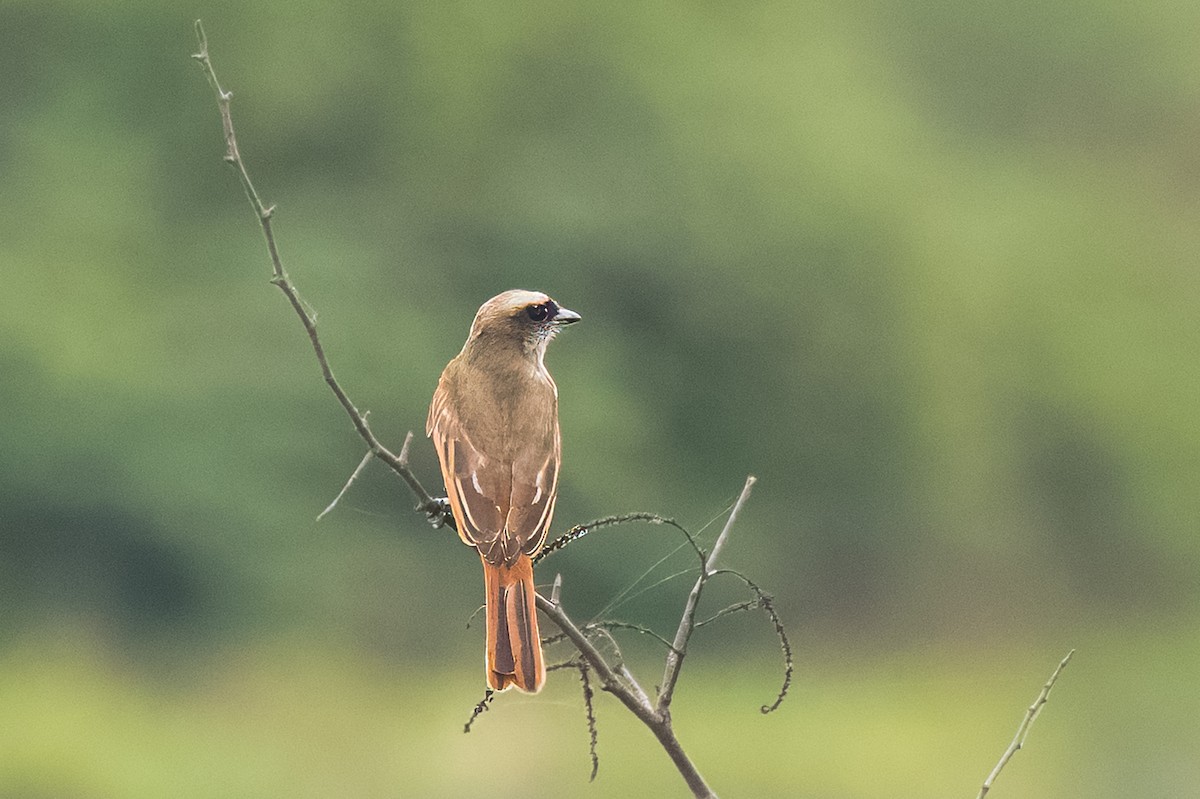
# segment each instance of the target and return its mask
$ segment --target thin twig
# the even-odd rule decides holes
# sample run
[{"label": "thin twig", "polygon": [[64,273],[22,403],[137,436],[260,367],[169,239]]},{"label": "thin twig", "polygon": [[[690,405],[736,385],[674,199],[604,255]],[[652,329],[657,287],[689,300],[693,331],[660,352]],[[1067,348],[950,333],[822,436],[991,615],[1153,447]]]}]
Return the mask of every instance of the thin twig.
[{"label": "thin twig", "polygon": [[468,618],[465,625],[468,630],[476,618],[486,610],[486,605],[479,605]]},{"label": "thin twig", "polygon": [[230,108],[232,94],[221,87],[210,59],[207,40],[201,21],[197,19],[195,28],[200,50],[192,56],[201,66],[216,96],[226,145],[225,160],[235,168],[244,191],[259,220],[271,259],[273,274],[270,282],[283,292],[305,329],[325,381],[350,418],[355,430],[368,446],[370,452],[406,482],[418,499],[418,509],[434,520],[454,526],[445,505],[431,497],[408,467],[406,459],[393,453],[378,440],[367,423],[366,415],[359,411],[335,377],[317,333],[315,317],[309,312],[284,268],[274,236],[271,224],[275,206],[265,206],[253,184],[239,150]]},{"label": "thin twig", "polygon": [[[607,621],[590,622],[580,628],[586,634],[590,634],[595,631],[601,631],[608,632],[615,629],[630,630],[655,639],[669,650],[671,646],[671,642],[652,630],[644,626],[620,621],[611,620]],[[565,632],[544,637],[541,642],[546,645],[556,643],[567,638]]]},{"label": "thin twig", "polygon": [[484,697],[475,705],[469,718],[464,727],[464,734],[470,733],[472,728],[473,724],[480,715],[490,709],[490,706],[496,694],[490,689],[485,689]]},{"label": "thin twig", "polygon": [[547,544],[533,559],[534,566],[550,554],[560,550],[572,542],[581,538],[598,529],[630,522],[643,521],[653,524],[670,526],[683,533],[692,549],[703,560],[704,554],[691,533],[674,519],[647,512],[635,512],[604,517],[584,524],[576,525]]},{"label": "thin twig", "polygon": [[617,674],[624,680],[624,684],[632,691],[641,703],[647,706],[652,706],[652,702],[630,670],[627,665],[618,643],[607,625],[597,624],[590,624],[587,629],[593,630],[606,640],[613,656],[612,665]]},{"label": "thin twig", "polygon": [[699,628],[716,621],[728,615],[740,612],[754,609],[760,607],[760,602],[757,600],[750,600],[732,604],[722,609],[709,617],[695,623],[694,628]]},{"label": "thin twig", "polygon": [[1034,722],[1047,702],[1051,690],[1062,672],[1076,651],[1072,649],[1060,662],[1042,688],[1035,700],[1028,709],[1013,739],[992,771],[985,780],[976,799],[984,799],[996,778],[1012,757],[1017,751],[1023,748],[1025,740]]},{"label": "thin twig", "polygon": [[670,650],[667,656],[656,711],[667,717],[681,667],[686,656],[688,642],[694,629],[696,609],[706,583],[712,574],[712,565],[726,542],[740,510],[748,498],[756,478],[751,474],[746,480],[743,488],[731,511],[729,516],[711,551],[703,559],[700,573],[687,599],[682,617]]},{"label": "thin twig", "polygon": [[774,701],[769,705],[762,705],[760,709],[763,714],[771,713],[781,705],[789,690],[794,670],[793,652],[785,628],[774,607],[773,597],[762,590],[757,584],[736,570],[728,569],[717,569],[712,572],[712,576],[727,574],[734,576],[744,583],[756,597],[756,605],[764,611],[774,626],[784,658],[785,669],[783,683]]},{"label": "thin twig", "polygon": [[726,523],[709,553],[705,559],[705,570],[711,572],[716,561],[726,542],[742,506],[748,498],[752,488],[756,481],[756,477],[749,475],[746,480],[743,489],[730,513]]},{"label": "thin twig", "polygon": [[585,626],[585,630],[599,629],[608,630],[620,629],[633,631],[645,636],[648,636],[656,640],[669,650],[671,649],[671,642],[665,639],[664,637],[645,626],[616,620],[608,620],[591,623]]},{"label": "thin twig", "polygon": [[329,505],[316,517],[316,521],[319,521],[334,509],[344,495],[374,457],[374,453],[368,451],[342,488]]},{"label": "thin twig", "polygon": [[597,749],[598,737],[595,714],[593,704],[594,693],[589,680],[589,668],[586,662],[580,661],[578,665],[589,736],[589,749],[592,765],[589,782],[593,782],[597,776],[599,764]]}]

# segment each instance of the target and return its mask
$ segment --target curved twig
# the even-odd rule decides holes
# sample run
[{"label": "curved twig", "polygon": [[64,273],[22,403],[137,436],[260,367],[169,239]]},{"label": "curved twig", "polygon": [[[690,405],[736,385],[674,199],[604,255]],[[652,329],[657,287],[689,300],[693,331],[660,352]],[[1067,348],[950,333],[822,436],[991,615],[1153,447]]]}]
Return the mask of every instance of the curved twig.
[{"label": "curved twig", "polygon": [[693,550],[703,563],[705,555],[692,534],[674,519],[647,512],[634,512],[625,514],[608,516],[584,524],[576,525],[547,544],[533,559],[534,566],[549,555],[562,549],[569,544],[599,529],[630,522],[641,521],[653,524],[671,526],[682,533]]},{"label": "curved twig", "polygon": [[[713,575],[728,574],[740,579],[757,597],[752,605],[760,608],[767,614],[775,629],[785,661],[784,681],[772,705],[762,705],[760,709],[763,714],[771,713],[779,707],[787,695],[793,675],[794,667],[793,652],[785,628],[774,607],[772,596],[766,593],[754,582],[736,570],[728,569],[714,570]],[[704,622],[712,621],[728,612],[734,612],[728,608]]]}]

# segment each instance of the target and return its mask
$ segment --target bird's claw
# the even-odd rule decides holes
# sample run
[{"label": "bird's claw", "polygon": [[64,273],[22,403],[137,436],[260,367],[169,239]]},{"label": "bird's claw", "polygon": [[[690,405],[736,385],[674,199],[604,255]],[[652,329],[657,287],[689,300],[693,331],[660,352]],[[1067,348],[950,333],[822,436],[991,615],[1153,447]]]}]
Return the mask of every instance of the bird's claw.
[{"label": "bird's claw", "polygon": [[435,529],[443,527],[452,516],[449,502],[447,497],[432,498],[431,501],[423,505],[418,509],[424,512],[429,522]]}]

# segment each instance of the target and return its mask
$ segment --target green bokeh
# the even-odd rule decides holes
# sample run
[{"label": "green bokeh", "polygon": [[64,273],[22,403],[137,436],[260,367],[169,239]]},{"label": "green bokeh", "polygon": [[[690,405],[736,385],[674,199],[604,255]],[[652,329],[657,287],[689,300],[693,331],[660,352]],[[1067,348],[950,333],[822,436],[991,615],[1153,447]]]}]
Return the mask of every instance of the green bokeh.
[{"label": "green bokeh", "polygon": [[[682,740],[722,796],[972,796],[1058,657],[1079,648],[1044,716],[992,796],[1182,795],[1198,781],[1200,628],[1200,423],[1197,110],[1200,106],[1199,9],[1174,3],[493,3],[204,3],[188,8],[137,1],[118,4],[0,3],[0,465],[0,797],[441,796],[683,795],[683,787],[647,734],[601,696],[601,777],[588,787],[586,734],[573,678],[558,674],[540,698],[503,697],[469,737],[459,731],[480,690],[480,629],[463,627],[482,594],[477,561],[451,534],[429,532],[399,482],[373,468],[324,521],[314,521],[361,458],[362,446],[322,381],[298,323],[275,288],[255,220],[223,155],[217,107],[194,62],[193,19],[204,17],[214,62],[233,99],[242,151],[275,220],[285,264],[314,310],[337,375],[389,444],[416,430],[413,464],[431,489],[438,471],[421,431],[431,390],[482,300],[512,286],[545,290],[585,317],[548,356],[560,388],[565,458],[557,528],[630,509],[673,515],[709,540],[748,472],[760,478],[725,556],[774,595],[799,653],[793,695],[773,717],[756,713],[778,687],[779,655],[764,618],[731,618],[699,635],[674,711]],[[688,567],[666,528],[632,525],[587,538],[546,562],[541,581],[563,572],[567,607],[581,619],[603,611],[669,631],[687,588],[683,576],[610,608],[613,598]],[[633,667],[653,686],[659,652],[630,640]]]}]

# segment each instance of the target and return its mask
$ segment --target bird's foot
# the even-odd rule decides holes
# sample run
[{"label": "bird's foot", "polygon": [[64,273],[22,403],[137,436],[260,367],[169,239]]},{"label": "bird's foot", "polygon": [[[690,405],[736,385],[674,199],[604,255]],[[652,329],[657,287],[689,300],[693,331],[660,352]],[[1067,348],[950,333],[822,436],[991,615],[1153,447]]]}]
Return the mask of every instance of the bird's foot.
[{"label": "bird's foot", "polygon": [[440,528],[448,524],[453,525],[453,517],[449,501],[447,497],[439,497],[419,506],[418,510],[425,513],[428,521],[435,529]]}]

